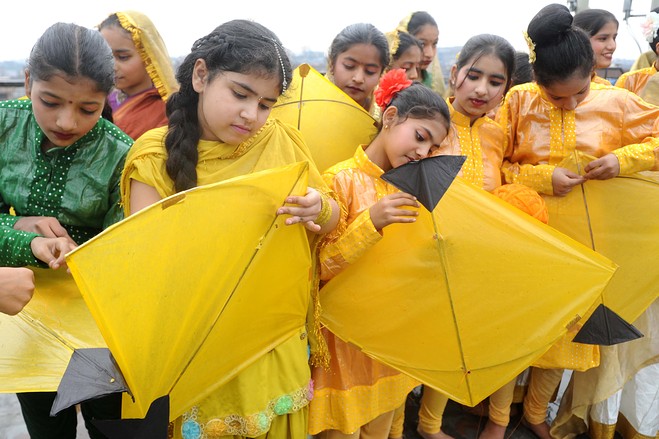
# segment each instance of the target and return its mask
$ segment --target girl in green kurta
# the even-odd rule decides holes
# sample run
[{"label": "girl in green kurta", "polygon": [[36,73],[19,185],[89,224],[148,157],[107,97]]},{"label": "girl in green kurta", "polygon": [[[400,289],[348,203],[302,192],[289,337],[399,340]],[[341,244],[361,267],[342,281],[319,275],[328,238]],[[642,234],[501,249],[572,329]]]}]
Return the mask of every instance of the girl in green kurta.
[{"label": "girl in green kurta", "polygon": [[[119,180],[125,156],[133,141],[111,123],[100,117],[113,82],[113,59],[111,50],[99,32],[73,24],[58,23],[48,28],[32,49],[26,70],[26,99],[0,102],[0,226],[2,230],[2,255],[5,265],[41,265],[29,248],[35,237],[58,238],[73,246],[83,243],[122,217],[119,190]],[[30,436],[34,439],[47,438],[76,438],[76,412],[74,406],[55,417],[48,416],[55,394],[39,392],[18,394]],[[87,420],[91,418],[102,419],[118,418],[120,414],[120,394],[82,403],[82,410],[91,438],[103,437]],[[12,207],[16,215],[9,214]]]}]

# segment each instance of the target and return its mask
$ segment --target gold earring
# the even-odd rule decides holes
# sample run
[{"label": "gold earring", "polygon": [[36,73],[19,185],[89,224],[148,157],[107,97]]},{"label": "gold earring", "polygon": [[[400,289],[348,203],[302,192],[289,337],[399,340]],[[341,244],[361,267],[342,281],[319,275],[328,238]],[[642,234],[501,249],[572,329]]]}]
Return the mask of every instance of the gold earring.
[{"label": "gold earring", "polygon": [[384,129],[388,129],[389,127],[390,126],[386,125],[385,124]]}]

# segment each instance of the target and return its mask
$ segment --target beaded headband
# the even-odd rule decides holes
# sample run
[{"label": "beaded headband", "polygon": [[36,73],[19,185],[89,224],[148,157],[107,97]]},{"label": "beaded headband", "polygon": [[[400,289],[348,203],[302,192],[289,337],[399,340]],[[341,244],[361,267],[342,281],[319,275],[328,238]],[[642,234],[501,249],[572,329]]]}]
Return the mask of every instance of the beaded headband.
[{"label": "beaded headband", "polygon": [[[265,36],[261,36],[264,38],[271,41],[273,44],[279,60],[282,71],[282,91],[285,91],[287,89],[288,85],[286,78],[286,72],[282,56],[281,55],[280,50],[281,44],[274,38]],[[283,51],[283,46],[282,49]]]},{"label": "beaded headband", "polygon": [[[199,39],[193,44],[192,49],[193,52],[199,50],[200,48],[208,43],[218,44],[221,42],[231,42],[235,41],[235,37],[231,36],[215,35],[208,35]],[[283,48],[279,42],[274,38],[263,35],[260,37],[273,43],[282,71],[282,91],[286,90],[288,86],[288,83],[286,79],[286,71],[282,56],[280,51],[280,47]]]}]

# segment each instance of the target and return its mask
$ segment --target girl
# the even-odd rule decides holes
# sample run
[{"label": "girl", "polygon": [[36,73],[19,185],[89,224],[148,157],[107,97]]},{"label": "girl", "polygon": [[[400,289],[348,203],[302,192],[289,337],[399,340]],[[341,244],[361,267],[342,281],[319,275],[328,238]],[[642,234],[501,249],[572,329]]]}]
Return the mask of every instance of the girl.
[{"label": "girl", "polygon": [[[406,73],[407,78],[413,81],[419,78],[418,72],[422,56],[423,46],[421,42],[406,32],[397,29],[386,34],[389,45],[391,58],[390,62],[385,71],[389,71],[393,69],[403,69]],[[373,118],[379,121],[381,117],[380,109],[376,106],[372,114]]]},{"label": "girl", "polygon": [[[420,83],[413,83],[407,79],[403,70],[397,69],[385,74],[375,95],[382,110],[382,130],[368,146],[360,145],[353,158],[333,166],[323,175],[341,199],[342,209],[339,230],[345,230],[337,239],[323,247],[321,251],[321,280],[329,280],[367,249],[382,238],[383,229],[389,224],[414,222],[417,211],[407,207],[420,207],[415,198],[398,190],[381,179],[383,172],[428,155],[431,150],[437,148],[447,134],[450,117],[445,103],[441,97]],[[319,434],[318,438],[387,438],[395,409],[402,404],[408,392],[418,383],[405,375],[372,359],[324,329],[324,334],[331,353],[330,368],[314,367],[312,373],[316,388],[310,411],[309,434]]]},{"label": "girl", "polygon": [[[608,11],[601,9],[585,9],[574,15],[574,26],[581,28],[589,35],[595,57],[595,69],[606,69],[611,65],[613,54],[617,48],[616,41],[619,24],[614,15]],[[593,81],[606,85],[611,85],[609,81],[600,77],[593,71]]]},{"label": "girl", "polygon": [[[659,60],[655,59],[655,61],[648,67],[637,70],[624,73],[618,78],[615,85],[619,87],[624,88],[633,92],[642,97],[643,93],[650,79],[658,72]],[[656,54],[659,49],[659,8],[655,8],[647,17],[642,27],[644,36],[652,51]]]},{"label": "girl", "polygon": [[[11,249],[16,264],[37,264],[28,246],[34,236],[63,239],[72,246],[85,242],[105,228],[123,218],[119,204],[119,179],[125,157],[132,140],[100,115],[113,84],[113,65],[111,49],[97,31],[71,24],[57,23],[46,30],[32,49],[26,68],[25,79],[27,99],[0,103],[0,167],[3,171],[0,175],[0,224],[15,229],[10,231],[25,244]],[[76,410],[73,406],[53,418],[49,414],[55,395],[54,393],[25,393],[17,395],[31,438],[76,438]],[[82,412],[92,439],[102,437],[89,420],[118,418],[120,414],[120,394],[82,403]],[[16,211],[16,217],[9,213],[10,206]]]},{"label": "girl", "polygon": [[406,32],[396,30],[387,34],[390,50],[391,60],[386,70],[399,69],[405,70],[408,79],[414,81],[419,78],[419,70],[422,59],[423,51],[423,46],[422,42]]},{"label": "girl", "polygon": [[[458,60],[451,70],[450,83],[455,95],[448,99],[451,118],[451,128],[448,135],[434,154],[467,156],[460,175],[478,187],[491,192],[501,186],[500,168],[502,163],[505,140],[503,129],[486,115],[497,107],[510,86],[515,69],[515,50],[508,41],[496,35],[482,34],[470,38],[461,49]],[[452,437],[441,431],[442,417],[448,398],[434,389],[425,386],[421,402],[417,432],[425,439],[444,439]],[[514,387],[514,381],[490,397],[489,422],[481,437],[502,437],[508,422]],[[391,438],[402,437],[402,421],[398,420]]]},{"label": "girl", "polygon": [[[521,183],[547,195],[562,196],[588,180],[606,180],[614,177],[657,168],[656,158],[659,153],[659,130],[656,124],[659,108],[649,105],[627,90],[590,83],[595,57],[587,34],[573,25],[573,18],[566,6],[551,4],[542,9],[530,22],[526,35],[536,83],[517,86],[508,93],[497,117],[506,131],[508,142],[502,170],[505,181]],[[524,404],[524,416],[534,433],[543,438],[549,439],[549,427],[545,422],[547,405],[562,376],[562,370],[533,368]],[[565,157],[572,154],[575,149],[597,158],[583,167],[584,176],[556,165]],[[616,378],[606,385],[615,386]]]},{"label": "girl", "polygon": [[125,11],[111,14],[97,27],[112,49],[115,61],[115,90],[109,95],[109,103],[112,109],[114,123],[135,140],[149,129],[166,125],[165,103],[169,96],[178,88],[168,51],[159,33],[148,17],[136,11]]},{"label": "girl", "polygon": [[[196,186],[217,182],[248,173],[277,167],[303,160],[311,164],[310,181],[317,189],[309,188],[305,197],[288,197],[285,202],[293,205],[280,208],[277,213],[291,215],[286,224],[302,223],[314,237],[330,230],[338,223],[338,207],[315,167],[298,132],[268,116],[272,107],[291,81],[292,70],[284,48],[277,37],[268,29],[253,21],[235,20],[223,24],[196,42],[178,70],[177,77],[181,87],[167,102],[169,126],[151,130],[141,137],[129,154],[121,183],[122,197],[126,214],[132,214],[170,195]],[[306,435],[307,407],[311,393],[306,328],[300,327],[299,332],[245,369],[174,423],[174,438],[222,437],[299,438]]]},{"label": "girl", "polygon": [[351,97],[366,110],[372,113],[375,109],[372,100],[373,93],[384,70],[389,64],[390,57],[387,39],[384,34],[372,25],[365,23],[358,23],[347,26],[336,36],[331,44],[328,54],[328,78],[339,88]]},{"label": "girl", "polygon": [[398,28],[409,33],[421,41],[423,45],[423,58],[420,66],[419,75],[421,78],[421,82],[430,87],[439,94],[444,96],[446,92],[446,87],[444,82],[444,78],[437,54],[437,48],[439,33],[438,25],[432,16],[428,13],[424,11],[416,11],[401,21]]}]

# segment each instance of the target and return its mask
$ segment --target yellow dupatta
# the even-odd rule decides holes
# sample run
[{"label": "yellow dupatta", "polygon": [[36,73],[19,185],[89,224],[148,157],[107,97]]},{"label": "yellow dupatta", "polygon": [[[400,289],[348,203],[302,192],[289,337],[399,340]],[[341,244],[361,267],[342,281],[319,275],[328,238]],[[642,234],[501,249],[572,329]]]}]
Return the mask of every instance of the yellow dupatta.
[{"label": "yellow dupatta", "polygon": [[139,12],[129,10],[116,13],[122,28],[130,33],[137,50],[141,57],[148,73],[154,85],[158,91],[163,101],[166,101],[171,94],[179,89],[174,73],[170,56],[163,40],[156,28],[149,18],[145,15]]}]

